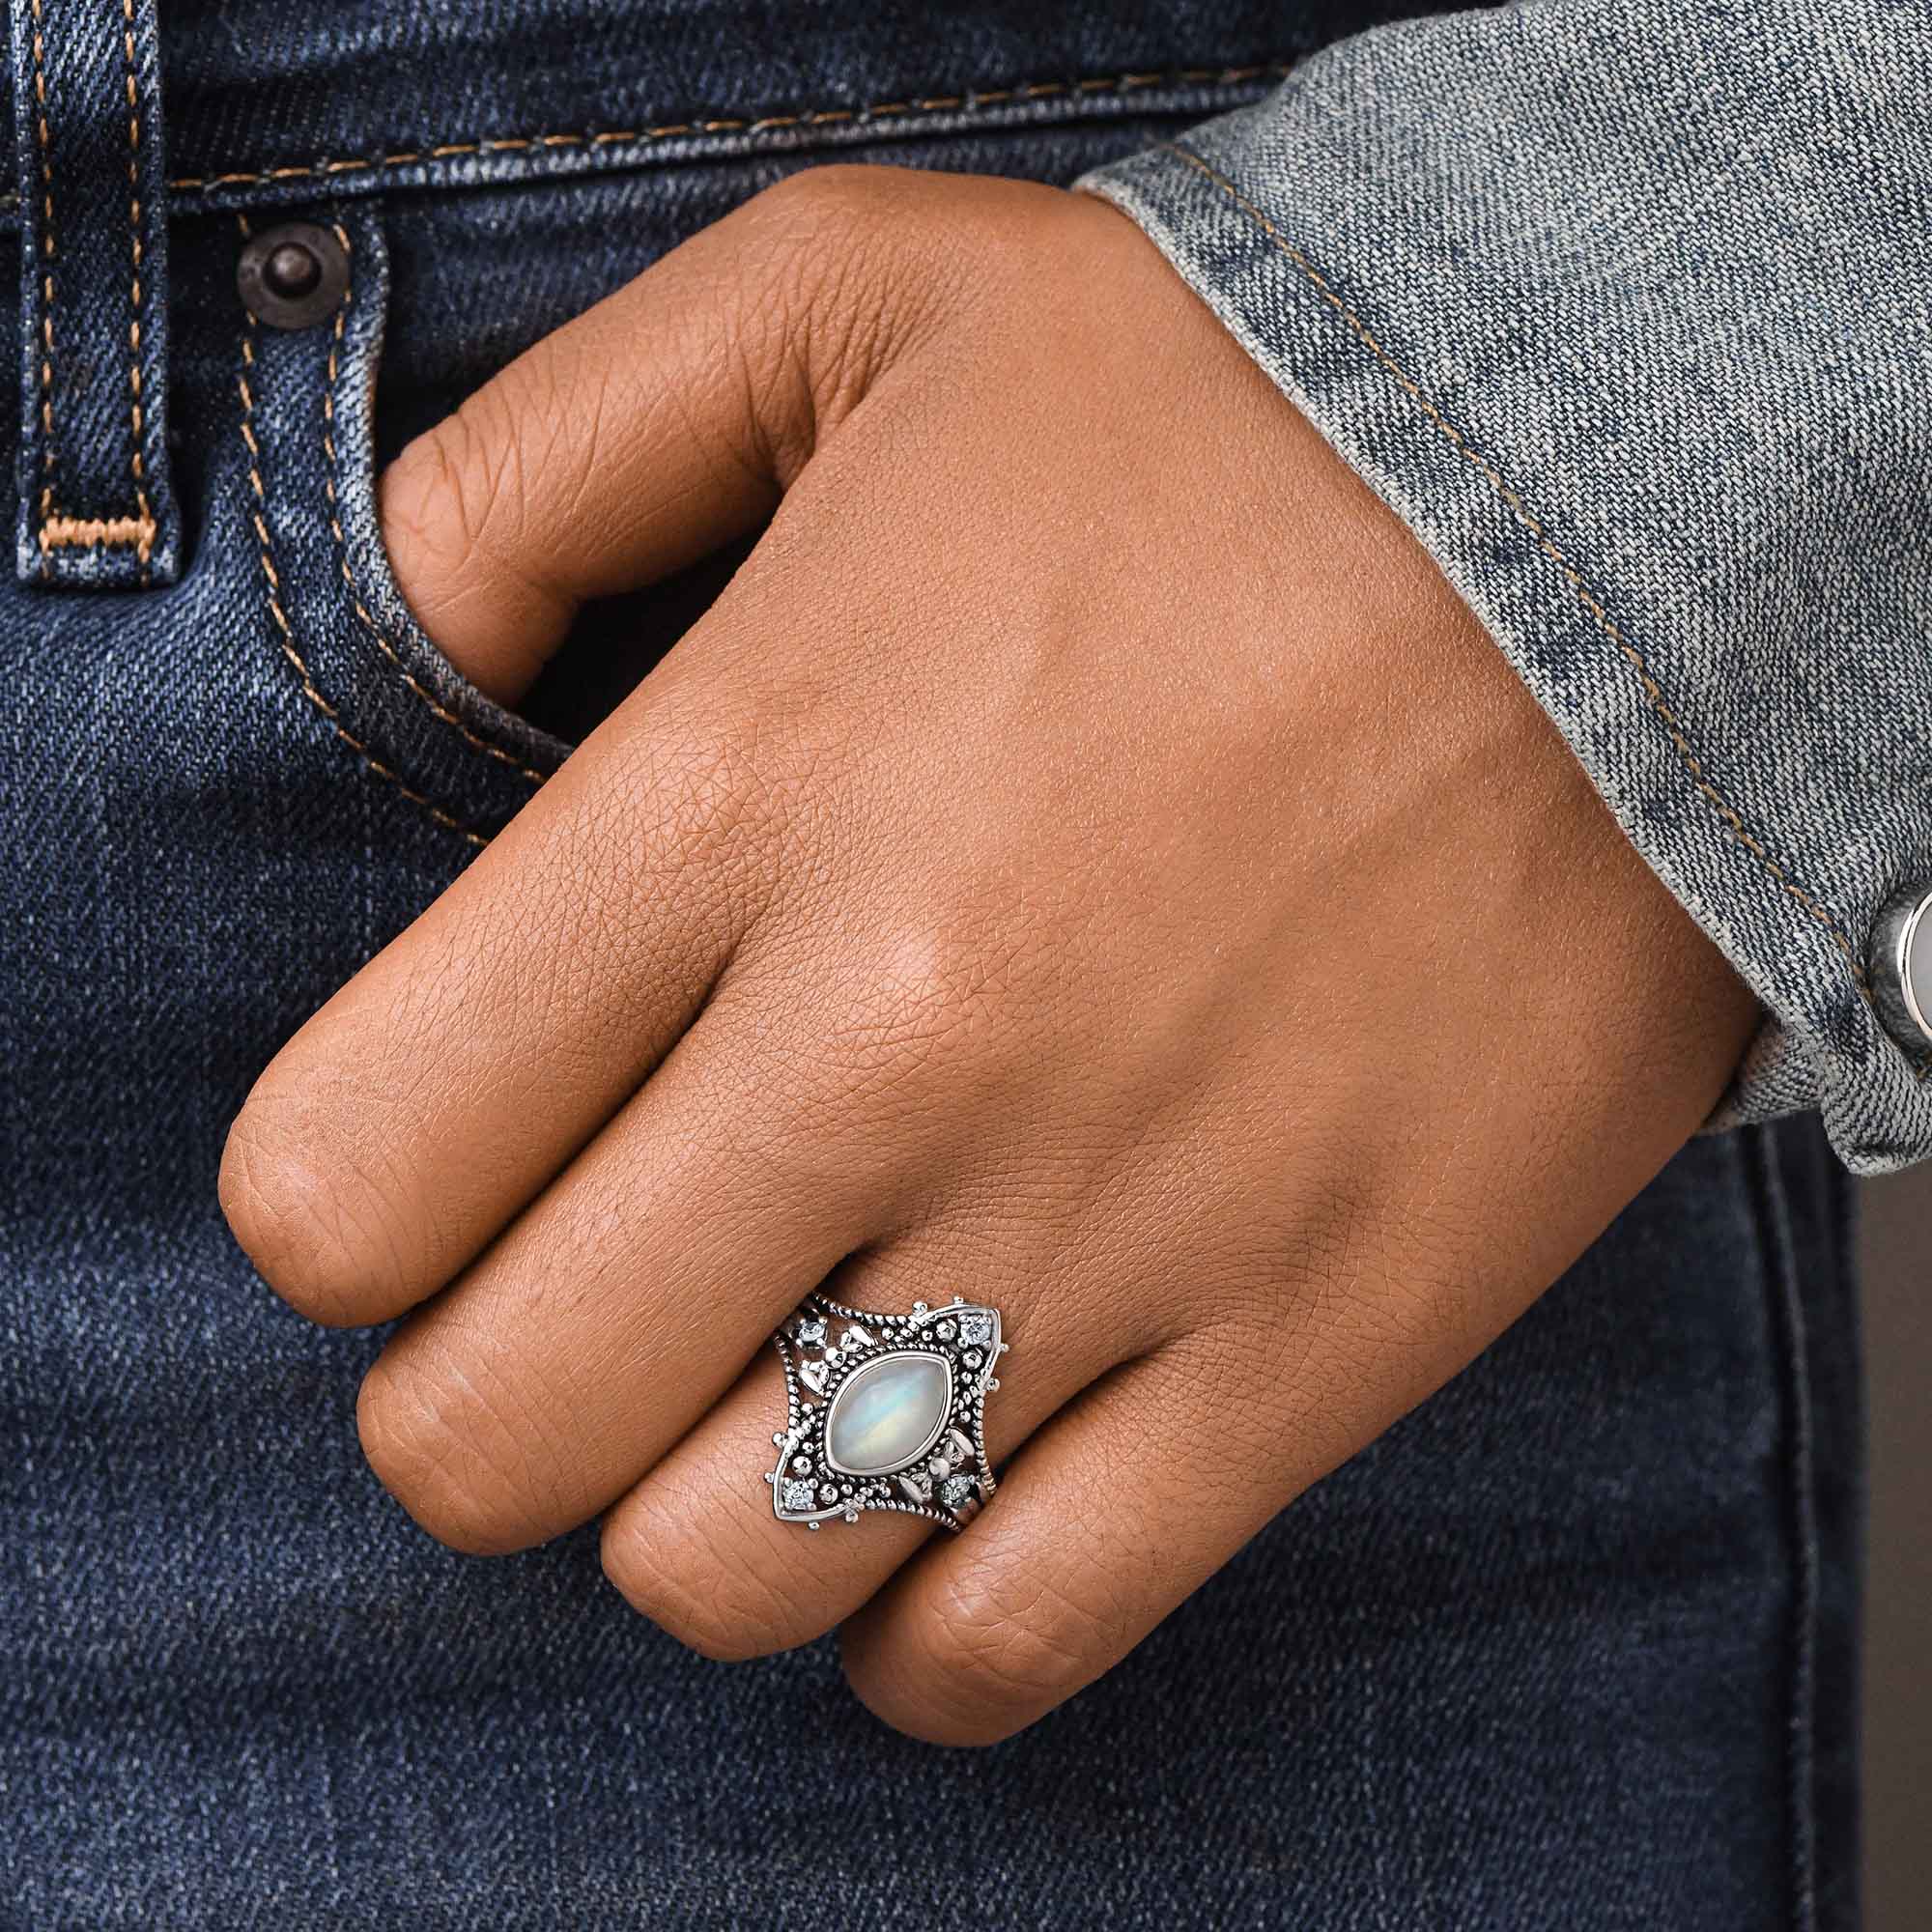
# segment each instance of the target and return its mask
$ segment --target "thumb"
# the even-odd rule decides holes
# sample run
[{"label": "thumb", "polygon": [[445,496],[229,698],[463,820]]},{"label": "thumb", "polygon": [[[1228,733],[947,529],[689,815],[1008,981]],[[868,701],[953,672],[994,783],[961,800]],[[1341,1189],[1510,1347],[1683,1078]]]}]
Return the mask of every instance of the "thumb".
[{"label": "thumb", "polygon": [[876,231],[882,169],[811,169],[767,191],[680,246],[628,285],[536,344],[394,459],[380,482],[379,510],[396,579],[417,618],[459,670],[498,702],[515,702],[560,642],[583,601],[649,584],[761,524],[808,459],[830,415],[855,403],[883,360],[892,304],[881,275],[850,272],[856,255],[876,269],[883,252],[863,245],[866,231]]}]

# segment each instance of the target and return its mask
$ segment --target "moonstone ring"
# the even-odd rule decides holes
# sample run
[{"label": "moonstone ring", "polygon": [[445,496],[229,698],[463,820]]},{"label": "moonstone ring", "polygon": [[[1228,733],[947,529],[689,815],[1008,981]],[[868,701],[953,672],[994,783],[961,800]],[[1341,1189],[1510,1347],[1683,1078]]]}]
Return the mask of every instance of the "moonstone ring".
[{"label": "moonstone ring", "polygon": [[918,1515],[956,1532],[977,1514],[997,1487],[984,1444],[984,1398],[1000,1386],[994,1371],[1005,1350],[998,1310],[959,1298],[936,1308],[920,1301],[906,1317],[867,1313],[814,1295],[772,1337],[785,1370],[787,1427],[772,1438],[780,1452],[777,1466],[766,1474],[778,1519],[815,1530],[829,1518],[854,1522],[865,1509]]}]

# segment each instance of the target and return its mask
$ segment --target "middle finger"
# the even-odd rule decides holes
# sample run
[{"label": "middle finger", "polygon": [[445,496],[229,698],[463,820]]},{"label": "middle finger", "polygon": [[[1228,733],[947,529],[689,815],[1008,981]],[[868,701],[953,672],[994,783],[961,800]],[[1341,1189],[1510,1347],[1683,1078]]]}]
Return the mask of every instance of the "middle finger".
[{"label": "middle finger", "polygon": [[[816,1536],[776,1515],[768,1476],[785,1477],[773,1437],[786,1420],[785,1389],[776,1351],[767,1349],[725,1397],[607,1517],[602,1544],[605,1572],[632,1605],[702,1655],[741,1660],[797,1646],[826,1633],[865,1605],[935,1531],[930,1520],[873,1508],[850,1523],[833,1516]],[[1125,1271],[1088,1242],[1061,1246],[998,1239],[992,1222],[982,1214],[953,1227],[924,1227],[842,1267],[823,1293],[849,1307],[891,1316],[964,1300],[998,1307],[1010,1356],[993,1364],[1001,1382],[984,1406],[986,1457],[995,1469],[1084,1389],[1165,1335],[1151,1297],[1117,1293]],[[832,1341],[848,1325],[835,1319]]]},{"label": "middle finger", "polygon": [[357,1409],[364,1449],[387,1488],[439,1540],[478,1554],[524,1548],[585,1520],[638,1480],[727,1388],[779,1321],[850,1252],[878,1236],[893,1208],[890,1157],[859,1137],[823,1131],[842,1111],[838,1077],[821,1057],[748,1040],[762,1029],[753,1001],[724,994],[714,1002],[659,1070],[552,1185],[455,1284],[402,1323],[365,1380]]}]

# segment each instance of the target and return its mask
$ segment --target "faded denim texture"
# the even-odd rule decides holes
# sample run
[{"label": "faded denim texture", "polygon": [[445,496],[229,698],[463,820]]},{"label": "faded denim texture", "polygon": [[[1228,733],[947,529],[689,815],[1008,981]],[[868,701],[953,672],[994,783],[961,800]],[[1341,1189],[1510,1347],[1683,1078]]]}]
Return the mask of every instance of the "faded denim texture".
[{"label": "faded denim texture", "polygon": [[1283,388],[1416,532],[1557,723],[1637,848],[1754,988],[1770,1014],[1717,1124],[1818,1105],[1836,1149],[1857,1171],[1883,1172],[1932,1153],[1932,1051],[1906,1051],[1880,1028],[1862,980],[1877,908],[1901,885],[1932,885],[1932,13],[1907,0],[1535,0],[1502,11],[1387,25],[1321,51],[1269,99],[1089,180],[1136,218]]},{"label": "faded denim texture", "polygon": [[[259,1284],[222,1228],[213,1191],[222,1134],[253,1077],[300,1019],[438,895],[568,750],[562,737],[492,707],[442,661],[397,596],[381,546],[372,481],[383,459],[531,341],[789,168],[830,156],[1073,180],[1265,93],[1277,68],[1384,10],[1232,6],[907,9],[885,19],[823,3],[330,6],[208,0],[161,18],[155,149],[167,148],[166,398],[181,575],[144,587],[0,580],[0,1825],[3,1932],[603,1928],[1241,1928],[1849,1932],[1854,1922],[1858,1391],[1843,1176],[1810,1117],[1703,1138],[1683,1152],[1544,1301],[1467,1374],[1288,1512],[1110,1675],[1033,1731],[988,1752],[939,1751],[882,1730],[844,1691],[830,1644],[735,1668],[696,1659],[632,1613],[600,1577],[594,1532],[494,1563],[437,1548],[382,1493],[355,1445],[354,1395],[383,1338],[302,1323]],[[116,338],[95,399],[116,476],[126,453],[127,182],[120,105],[55,184],[57,222],[104,224],[56,293],[61,383],[83,384],[96,339]],[[234,292],[242,234],[290,215],[343,229],[351,297],[327,323],[290,334],[250,324]],[[587,643],[648,657],[704,602],[714,571],[597,612]],[[78,23],[113,63],[119,0],[43,0],[55,61]],[[1208,196],[1195,232],[1241,292],[1260,270]],[[39,403],[32,302],[16,312],[28,441]],[[1186,212],[1194,171],[1165,160],[1145,178]],[[1365,426],[1399,429],[1343,369]],[[567,691],[532,706],[567,735]]]}]

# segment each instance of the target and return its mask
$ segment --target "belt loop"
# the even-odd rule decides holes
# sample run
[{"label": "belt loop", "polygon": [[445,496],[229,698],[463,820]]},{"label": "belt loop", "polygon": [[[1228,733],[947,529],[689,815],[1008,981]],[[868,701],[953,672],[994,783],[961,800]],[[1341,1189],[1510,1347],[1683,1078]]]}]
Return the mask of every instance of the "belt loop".
[{"label": "belt loop", "polygon": [[181,562],[180,529],[166,449],[166,210],[156,0],[10,0],[23,281],[17,573],[21,581],[60,587],[139,587],[175,581]]}]

